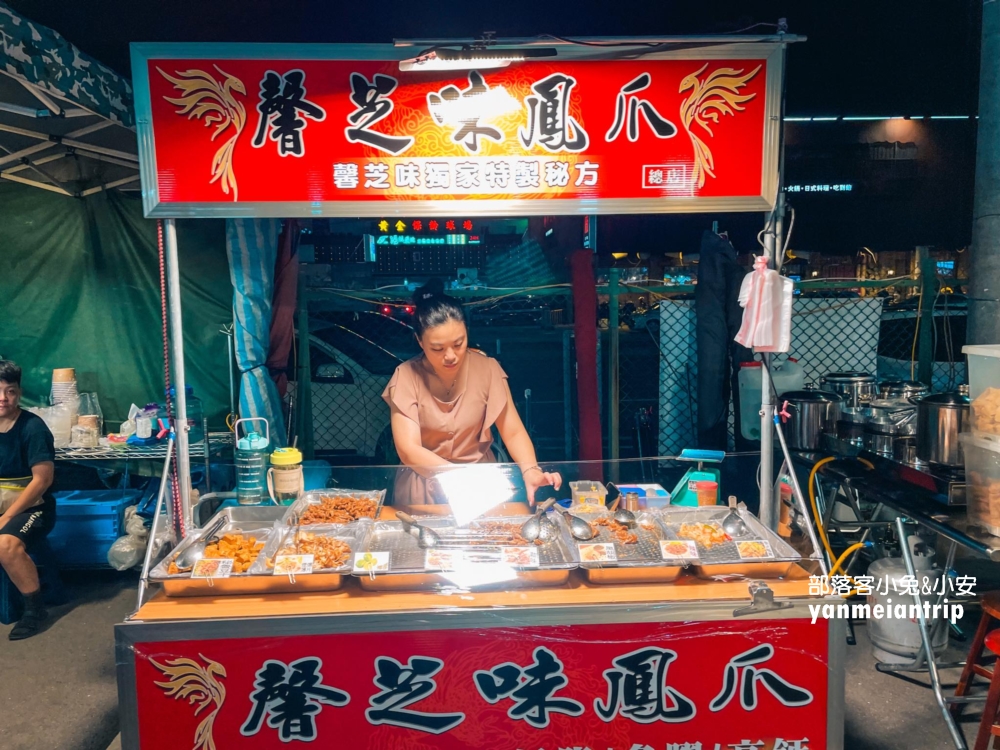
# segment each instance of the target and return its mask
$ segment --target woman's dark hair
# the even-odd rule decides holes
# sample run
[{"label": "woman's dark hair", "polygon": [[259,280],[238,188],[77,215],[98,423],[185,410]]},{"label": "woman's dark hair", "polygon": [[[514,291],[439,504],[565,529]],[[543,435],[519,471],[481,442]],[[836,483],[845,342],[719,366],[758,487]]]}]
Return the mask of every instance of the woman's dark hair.
[{"label": "woman's dark hair", "polygon": [[414,326],[417,336],[421,338],[426,330],[450,321],[465,322],[464,312],[460,304],[453,298],[444,293],[444,283],[439,279],[432,279],[415,291],[413,298],[415,307],[414,312]]},{"label": "woman's dark hair", "polygon": [[5,382],[11,385],[20,386],[21,382],[22,372],[21,368],[15,363],[9,360],[0,360],[0,382]]}]

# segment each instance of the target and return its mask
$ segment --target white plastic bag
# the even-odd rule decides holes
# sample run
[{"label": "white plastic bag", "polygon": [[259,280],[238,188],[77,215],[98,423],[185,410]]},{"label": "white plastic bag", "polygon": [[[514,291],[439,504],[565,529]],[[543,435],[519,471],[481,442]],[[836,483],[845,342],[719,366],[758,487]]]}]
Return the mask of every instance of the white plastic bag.
[{"label": "white plastic bag", "polygon": [[108,563],[116,570],[123,571],[140,565],[143,561],[146,549],[149,533],[141,516],[137,515],[135,506],[131,506],[125,509],[124,520],[126,535],[121,537],[114,542],[108,552]]}]

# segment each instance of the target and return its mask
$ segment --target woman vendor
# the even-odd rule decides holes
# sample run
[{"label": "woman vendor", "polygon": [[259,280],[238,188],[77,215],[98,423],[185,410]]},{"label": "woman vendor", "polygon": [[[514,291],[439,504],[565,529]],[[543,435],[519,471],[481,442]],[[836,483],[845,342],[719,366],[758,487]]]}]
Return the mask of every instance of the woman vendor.
[{"label": "woman vendor", "polygon": [[414,294],[414,325],[417,339],[423,353],[399,366],[382,394],[391,411],[391,429],[398,454],[404,467],[397,472],[393,495],[396,506],[445,502],[429,478],[447,466],[497,461],[490,446],[493,441],[491,428],[495,423],[507,450],[521,470],[529,502],[533,505],[537,489],[548,484],[559,490],[562,480],[558,473],[546,471],[538,465],[531,440],[517,412],[507,382],[507,377],[497,361],[477,350],[468,348],[468,332],[462,307],[445,293],[442,282],[433,280]]},{"label": "woman vendor", "polygon": [[28,545],[48,534],[55,522],[56,505],[54,497],[49,491],[54,475],[54,443],[52,435],[42,418],[20,409],[21,385],[21,369],[13,362],[0,360],[0,565],[23,596],[25,604],[22,616],[8,635],[10,640],[20,640],[37,634],[47,617],[42,601],[37,568],[28,554]]}]

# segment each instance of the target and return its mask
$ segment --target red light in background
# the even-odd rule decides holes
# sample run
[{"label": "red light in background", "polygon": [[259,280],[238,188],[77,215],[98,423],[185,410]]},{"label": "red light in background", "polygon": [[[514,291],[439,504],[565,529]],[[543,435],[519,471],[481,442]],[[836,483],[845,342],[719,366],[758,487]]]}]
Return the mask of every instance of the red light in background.
[{"label": "red light in background", "polygon": [[471,220],[465,220],[462,225],[464,230],[469,231],[473,230],[473,224]]},{"label": "red light in background", "polygon": [[454,221],[452,220],[447,220],[445,226],[446,226],[446,230],[451,231],[455,231],[456,226]]},{"label": "red light in background", "polygon": [[413,306],[406,306],[405,305],[404,310],[406,314],[413,314],[414,310]]},{"label": "red light in background", "polygon": [[387,305],[386,305],[382,307],[382,314],[385,315],[390,315],[392,311],[391,307]]},{"label": "red light in background", "polygon": [[439,226],[438,222],[436,220],[433,220],[429,221],[428,226],[430,231],[437,231]]},{"label": "red light in background", "polygon": [[422,231],[423,225],[421,220],[414,220],[412,223],[412,229],[415,231]]}]

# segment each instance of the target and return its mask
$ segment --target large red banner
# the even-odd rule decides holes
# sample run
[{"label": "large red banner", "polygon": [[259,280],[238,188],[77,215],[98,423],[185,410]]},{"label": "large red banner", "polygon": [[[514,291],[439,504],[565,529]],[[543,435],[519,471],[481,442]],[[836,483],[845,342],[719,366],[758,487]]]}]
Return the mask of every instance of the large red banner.
[{"label": "large red banner", "polygon": [[180,748],[282,748],[298,742],[357,750],[457,748],[502,750],[821,750],[827,747],[828,625],[794,620],[598,625],[471,630],[442,630],[145,643],[135,645],[139,737],[141,750],[176,750]]},{"label": "large red banner", "polygon": [[402,212],[419,216],[442,210],[441,201],[469,201],[492,212],[527,213],[534,202],[545,201],[551,213],[647,210],[699,210],[699,202],[728,201],[729,207],[762,208],[772,197],[764,190],[777,155],[766,146],[772,107],[768,58],[718,59],[567,60],[513,64],[509,68],[436,72],[401,72],[395,60],[246,59],[229,57],[193,59],[149,56],[136,62],[141,154],[147,193],[155,192],[154,213],[232,214],[243,206],[264,213],[277,204],[294,204],[305,214],[378,215],[389,201],[411,201]]}]

